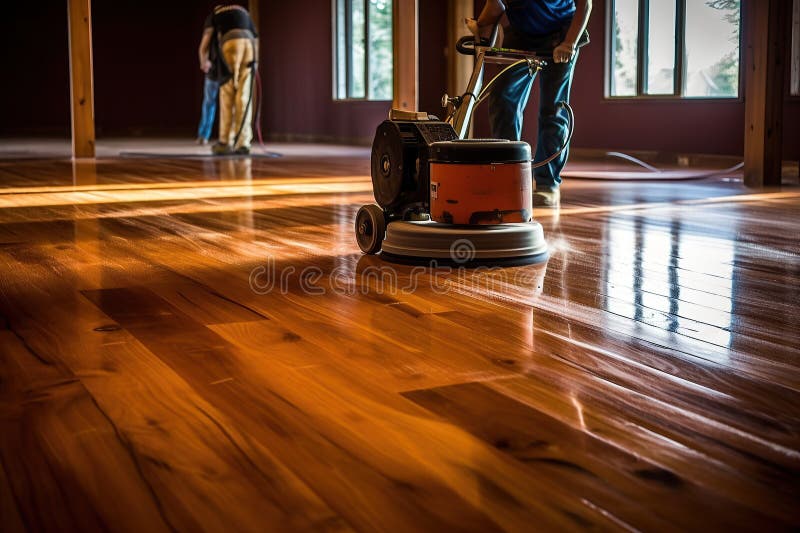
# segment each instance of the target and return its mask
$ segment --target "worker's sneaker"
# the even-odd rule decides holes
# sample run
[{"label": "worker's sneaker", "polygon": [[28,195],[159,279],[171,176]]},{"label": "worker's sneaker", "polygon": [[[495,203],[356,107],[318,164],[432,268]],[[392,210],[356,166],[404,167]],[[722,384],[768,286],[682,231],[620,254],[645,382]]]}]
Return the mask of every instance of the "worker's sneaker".
[{"label": "worker's sneaker", "polygon": [[246,146],[241,146],[235,150],[235,154],[240,155],[249,155],[250,153],[250,147]]},{"label": "worker's sneaker", "polygon": [[217,155],[225,155],[232,154],[233,152],[230,146],[226,144],[224,144],[217,142],[212,147],[212,154]]},{"label": "worker's sneaker", "polygon": [[534,192],[533,197],[533,207],[558,208],[560,205],[560,192],[558,188],[553,190],[543,190]]}]

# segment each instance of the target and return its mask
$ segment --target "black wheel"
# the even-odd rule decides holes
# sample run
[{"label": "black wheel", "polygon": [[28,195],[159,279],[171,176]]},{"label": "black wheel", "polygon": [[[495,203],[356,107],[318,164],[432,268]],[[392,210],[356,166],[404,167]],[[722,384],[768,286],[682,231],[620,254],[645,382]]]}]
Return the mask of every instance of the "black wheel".
[{"label": "black wheel", "polygon": [[382,242],[385,236],[386,226],[385,218],[383,210],[378,206],[374,204],[369,204],[361,207],[357,214],[355,222],[355,230],[357,242],[363,253],[370,254],[377,254],[381,249]]}]

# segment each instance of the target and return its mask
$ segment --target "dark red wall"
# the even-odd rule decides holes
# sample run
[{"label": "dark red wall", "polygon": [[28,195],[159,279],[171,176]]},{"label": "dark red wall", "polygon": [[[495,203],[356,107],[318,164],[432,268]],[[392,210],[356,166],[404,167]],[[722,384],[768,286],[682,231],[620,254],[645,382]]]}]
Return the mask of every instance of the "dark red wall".
[{"label": "dark red wall", "polygon": [[65,1],[50,0],[42,2],[16,1],[3,3],[3,29],[0,33],[0,48],[3,60],[1,68],[3,73],[0,89],[0,134],[9,135],[46,134],[64,136],[69,135],[69,82],[67,5]]},{"label": "dark red wall", "polygon": [[[93,59],[95,90],[95,117],[98,136],[119,135],[194,135],[199,116],[203,75],[199,68],[196,52],[206,15],[217,2],[213,0],[106,0],[92,2]],[[3,51],[3,81],[0,85],[0,136],[39,134],[68,136],[70,126],[67,0],[45,0],[36,2],[18,1],[4,5],[5,28],[0,34],[0,45]]]},{"label": "dark red wall", "polygon": [[264,122],[265,134],[275,136],[321,137],[335,139],[365,138],[371,135],[376,124],[387,115],[389,105],[385,102],[364,102],[334,101],[332,95],[332,44],[331,3],[317,0],[295,0],[288,2],[268,2],[262,21],[262,48],[263,56],[262,75],[264,82]]},{"label": "dark red wall", "polygon": [[209,0],[115,0],[114,1],[92,1],[94,66],[95,72],[95,111],[98,135],[194,135],[202,99],[203,74],[199,68],[197,50],[205,18],[217,1]]},{"label": "dark red wall", "polygon": [[[264,132],[282,139],[287,136],[354,140],[371,139],[378,124],[387,117],[391,104],[385,101],[335,101],[332,96],[333,65],[332,30],[330,3],[317,0],[295,0],[291,2],[271,2],[262,19],[264,63],[262,72],[265,82]],[[446,83],[446,66],[444,54],[446,43],[445,19],[447,2],[443,0],[423,1],[419,2],[420,38],[420,108],[436,114],[441,109],[440,102]]]}]

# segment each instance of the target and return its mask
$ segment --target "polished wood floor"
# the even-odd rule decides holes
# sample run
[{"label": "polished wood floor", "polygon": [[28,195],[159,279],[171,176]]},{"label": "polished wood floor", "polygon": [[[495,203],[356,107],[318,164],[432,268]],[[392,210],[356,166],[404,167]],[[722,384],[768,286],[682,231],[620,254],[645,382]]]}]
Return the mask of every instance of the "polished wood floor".
[{"label": "polished wood floor", "polygon": [[285,158],[248,160],[100,159],[96,163],[6,158],[0,165],[0,530],[229,531],[343,530],[386,531],[635,529],[642,530],[797,530],[800,519],[800,189],[747,191],[735,176],[688,182],[656,183],[567,181],[560,212],[538,211],[553,255],[544,265],[499,269],[453,270],[392,266],[358,252],[351,229],[354,212],[371,198],[367,150],[276,146]]}]

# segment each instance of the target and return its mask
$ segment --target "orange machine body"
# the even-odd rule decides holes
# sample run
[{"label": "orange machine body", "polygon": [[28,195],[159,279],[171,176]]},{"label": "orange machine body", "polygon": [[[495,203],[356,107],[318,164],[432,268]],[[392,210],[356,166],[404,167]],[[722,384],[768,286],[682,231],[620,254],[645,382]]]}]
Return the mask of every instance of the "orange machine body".
[{"label": "orange machine body", "polygon": [[430,211],[431,219],[440,223],[474,225],[519,222],[530,222],[532,218],[532,184],[531,163],[527,161],[499,163],[455,163],[430,162]]}]

